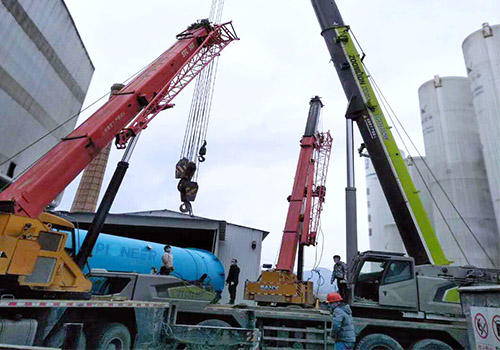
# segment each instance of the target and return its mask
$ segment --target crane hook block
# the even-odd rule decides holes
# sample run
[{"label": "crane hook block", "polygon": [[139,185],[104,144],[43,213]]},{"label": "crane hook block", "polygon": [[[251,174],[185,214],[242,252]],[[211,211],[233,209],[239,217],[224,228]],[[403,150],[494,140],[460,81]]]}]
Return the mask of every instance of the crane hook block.
[{"label": "crane hook block", "polygon": [[189,215],[192,216],[193,216],[192,207],[190,202],[184,202],[180,205],[179,210],[183,213],[189,212]]},{"label": "crane hook block", "polygon": [[177,162],[175,172],[175,178],[180,179],[185,179],[190,180],[193,176],[196,171],[196,164],[186,158],[182,158]]},{"label": "crane hook block", "polygon": [[195,200],[198,190],[198,186],[197,182],[192,181],[185,179],[181,179],[179,182],[177,187],[180,193],[181,201],[184,202],[188,201],[190,202]]},{"label": "crane hook block", "polygon": [[200,147],[199,152],[198,158],[199,162],[204,162],[206,160],[204,156],[206,155],[207,150],[206,148],[207,144],[206,140],[204,140],[203,145]]}]

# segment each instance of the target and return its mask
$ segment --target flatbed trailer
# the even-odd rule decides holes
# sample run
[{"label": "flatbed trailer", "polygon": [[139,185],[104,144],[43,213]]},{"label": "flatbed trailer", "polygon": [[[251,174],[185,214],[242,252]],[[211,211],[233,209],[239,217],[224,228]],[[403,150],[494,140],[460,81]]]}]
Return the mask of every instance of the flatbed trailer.
[{"label": "flatbed trailer", "polygon": [[[260,332],[260,348],[265,349],[287,349],[292,348],[315,349],[333,349],[333,341],[330,335],[332,316],[323,304],[321,308],[273,307],[269,306],[229,305],[194,303],[190,301],[172,300],[171,303],[175,309],[175,322],[180,324],[191,323],[251,328],[256,327]],[[353,307],[355,331],[357,336],[358,349],[375,349],[378,342],[386,346],[386,340],[395,339],[402,347],[382,347],[384,349],[410,349],[412,345],[427,339],[433,339],[449,345],[451,349],[468,349],[466,319],[448,318],[430,318],[423,315],[404,314],[399,312],[392,312],[385,310]],[[363,339],[374,345],[366,348],[359,346]]]},{"label": "flatbed trailer", "polygon": [[0,344],[60,348],[67,342],[67,326],[79,326],[79,332],[73,341],[76,349],[105,349],[111,345],[121,349],[173,349],[190,345],[210,345],[214,343],[229,347],[234,346],[245,349],[254,349],[259,342],[259,330],[240,327],[215,327],[208,325],[188,325],[170,323],[175,319],[172,313],[175,309],[169,302],[120,301],[112,300],[68,300],[2,299],[0,303]]},{"label": "flatbed trailer", "polygon": [[[258,306],[253,303],[232,305],[214,304],[209,300],[193,300],[204,295],[195,289],[182,294],[183,298],[173,298],[168,288],[177,288],[176,277],[117,272],[100,271],[91,273],[91,278],[109,279],[122,287],[111,294],[99,296],[111,302],[118,299],[134,300],[138,302],[163,302],[168,305],[169,311],[164,322],[174,329],[180,327],[213,327],[230,330],[240,329],[244,333],[253,331],[252,336],[262,349],[298,348],[315,349],[333,349],[333,342],[330,335],[332,317],[326,305],[321,303],[318,308],[303,308],[297,305],[287,306]],[[430,339],[449,346],[442,349],[468,349],[465,318],[419,312],[403,312],[397,308],[383,308],[373,302],[357,303],[352,306],[359,350],[376,349],[378,344],[397,344],[392,347],[382,347],[382,349],[400,350]],[[219,341],[229,343],[223,336],[207,331],[211,342],[215,344]],[[195,336],[185,340],[192,343],[196,342]],[[370,348],[366,343],[375,344]]]}]

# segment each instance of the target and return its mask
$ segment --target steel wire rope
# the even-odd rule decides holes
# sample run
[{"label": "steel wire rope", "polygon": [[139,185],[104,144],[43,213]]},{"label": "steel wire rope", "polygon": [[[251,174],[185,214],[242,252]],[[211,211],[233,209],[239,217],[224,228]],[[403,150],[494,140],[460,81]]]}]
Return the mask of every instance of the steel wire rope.
[{"label": "steel wire rope", "polygon": [[[211,81],[213,77],[212,73],[213,71],[213,61],[206,72],[204,83],[202,90],[200,91],[201,97],[199,105],[200,111],[199,111],[201,118],[198,125],[199,131],[196,136],[196,141],[197,147],[194,151],[198,150],[201,143],[204,138],[204,132],[208,126],[208,118],[210,112],[207,107],[210,97],[211,85]],[[199,162],[198,157],[196,157],[197,165]]]},{"label": "steel wire rope", "polygon": [[[455,205],[449,196],[447,192],[443,187],[426,161],[422,156],[409,134],[380,89],[373,76],[369,71],[365,64],[362,62],[364,68],[369,79],[373,83],[374,89],[376,94],[381,97],[381,103],[384,110],[386,110],[387,114],[395,129],[409,157],[412,159],[411,153],[402,136],[397,125],[393,120],[392,115],[399,125],[422,161],[443,194],[467,229],[493,266],[496,266],[493,261]],[[470,264],[468,259],[456,236],[451,228],[435,198],[416,163],[414,163],[418,173],[439,213],[446,225],[452,237],[467,263]],[[352,35],[357,45],[360,49],[364,57],[366,55],[351,29]]]},{"label": "steel wire rope", "polygon": [[192,102],[191,106],[181,153],[181,158],[184,156],[198,165],[199,162],[197,153],[203,140],[205,140],[208,126],[208,121],[211,107],[211,103],[213,95],[212,91],[215,84],[214,71],[214,64],[213,60],[206,69],[202,72],[197,80]]},{"label": "steel wire rope", "polygon": [[[456,213],[466,228],[493,266],[495,266],[493,261],[473,231],[456,206],[431,169],[427,162],[418,150],[412,140],[409,136],[401,122],[397,117],[390,106],[386,107],[383,101],[385,111],[389,112],[389,108],[393,114],[394,113],[395,118],[400,125],[408,139],[422,161],[448,202]],[[442,209],[438,203],[435,197],[432,193],[418,165],[414,162],[415,168],[424,185],[444,222],[457,246],[468,264],[470,263],[464,250],[460,244],[448,221],[445,217]],[[408,147],[404,142],[398,128],[395,124],[389,113],[388,114],[391,121],[395,126],[395,128],[408,154],[408,158],[413,159]],[[377,85],[376,89],[384,101],[386,100]],[[374,84],[376,86],[375,81]]]},{"label": "steel wire rope", "polygon": [[[215,63],[213,63],[214,69],[213,74],[213,78],[210,79],[211,83],[211,87],[209,89],[212,93],[209,94],[207,103],[207,105],[209,115],[212,107],[213,97],[214,94],[213,91],[215,91],[215,86],[217,74],[219,59],[220,58],[216,56]],[[208,123],[207,121],[202,129],[201,133],[200,142],[201,144],[201,140],[206,140],[206,136],[208,132]],[[198,171],[196,174],[196,180],[198,176]],[[199,159],[197,158],[197,159],[199,163]]]},{"label": "steel wire rope", "polygon": [[181,158],[184,156],[190,160],[196,162],[194,153],[197,148],[198,150],[198,141],[200,129],[200,125],[207,121],[206,118],[205,111],[203,108],[204,100],[206,96],[205,92],[208,78],[207,72],[211,70],[211,63],[200,74],[197,78],[194,91],[188,119],[182,148],[181,149]]},{"label": "steel wire rope", "polygon": [[[431,198],[450,233],[452,237],[467,263],[470,264],[469,260],[452,229],[450,223],[447,221],[441,208],[438,204],[423,176],[418,168],[415,163],[415,166],[418,173]],[[412,157],[409,148],[403,138],[389,111],[390,106],[387,108],[388,103],[372,76],[369,73],[365,65],[364,66],[367,73],[375,88],[375,93],[381,97],[381,107],[385,110],[399,137],[404,148],[407,153],[407,157]],[[414,148],[415,146],[409,136],[405,131],[406,136],[409,138]],[[421,156],[418,150],[416,150],[420,157]],[[398,123],[401,124],[398,119]]]},{"label": "steel wire rope", "polygon": [[[0,168],[2,166],[39,142],[72,120],[80,116],[81,114],[101,100],[111,94],[107,92],[89,105],[84,108],[64,122],[52,129],[30,144],[0,164]],[[59,144],[56,144],[44,154],[34,161],[23,171],[16,176],[12,178],[11,182],[13,182],[21,176],[49,152]],[[148,64],[122,82],[125,83],[137,76],[141,73],[148,67],[155,63],[159,58],[159,57],[152,62]],[[11,184],[6,184],[0,188],[0,192],[10,185]],[[70,133],[74,131],[73,129]]]},{"label": "steel wire rope", "polygon": [[319,260],[317,258],[318,245],[315,246],[315,260],[311,269],[309,279],[308,277],[307,281],[310,281],[313,277],[314,272],[318,274],[318,279],[317,283],[316,296],[317,294],[318,296],[320,287],[324,285],[326,280],[325,279],[321,274],[321,273],[318,269],[322,259],[324,248],[324,236],[323,232],[321,228],[321,220],[319,226],[319,230],[322,237],[322,245]]},{"label": "steel wire rope", "polygon": [[[478,245],[492,264],[495,266],[494,262],[483,247],[475,234],[461,214],[460,212],[445,190],[424,158],[421,154],[406,130],[404,126],[390,105],[373,77],[369,72],[366,66],[363,64],[369,78],[372,81],[375,88],[375,92],[381,97],[382,104],[395,128],[397,133],[407,152],[409,158],[413,159],[409,148],[404,141],[402,136],[398,128],[391,115],[393,115],[396,120],[403,130],[404,133],[419,156],[429,172],[448,201]],[[458,247],[468,264],[470,263],[466,255],[443,213],[435,198],[431,192],[429,187],[416,163],[414,163],[416,169],[433,202],[436,206],[448,229]]]},{"label": "steel wire rope", "polygon": [[[180,158],[186,158],[196,164],[196,171],[194,175],[194,180],[197,180],[199,172],[199,165],[202,154],[200,154],[202,143],[206,142],[207,129],[211,110],[219,57],[218,55],[214,60],[212,60],[202,72],[197,77],[193,95],[181,150]],[[213,0],[211,6],[209,20],[216,24],[220,23],[224,4],[224,0]],[[210,51],[210,48],[205,49]]]}]

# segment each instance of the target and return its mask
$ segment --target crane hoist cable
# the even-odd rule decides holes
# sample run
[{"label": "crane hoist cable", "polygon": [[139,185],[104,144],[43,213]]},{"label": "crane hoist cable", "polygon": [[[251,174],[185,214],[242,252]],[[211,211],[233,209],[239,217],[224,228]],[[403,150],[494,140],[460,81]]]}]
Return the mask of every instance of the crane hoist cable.
[{"label": "crane hoist cable", "polygon": [[[377,84],[373,76],[369,71],[365,64],[363,63],[364,68],[374,88],[375,93],[380,97],[381,106],[386,112],[407,153],[407,158],[412,159],[411,153],[404,140],[403,136],[398,127],[398,123],[406,137],[416,151],[418,155],[422,160],[427,170],[432,177],[447,200],[465,227],[467,231],[476,242],[489,261],[495,266],[493,259],[488,254],[486,250],[481,243],[474,232],[460,212],[428,164],[425,159],[421,154],[399,118],[385,97],[380,88]],[[455,242],[462,255],[468,264],[470,263],[464,249],[461,245],[456,235],[447,219],[446,219],[440,206],[431,191],[419,168],[415,162],[414,164],[416,169],[433,202],[449,231],[451,236]],[[352,35],[362,54],[362,59],[366,56],[362,49],[360,44],[354,35],[351,30]],[[394,118],[397,122],[397,125],[394,121]]]},{"label": "crane hoist cable", "polygon": [[[206,160],[207,144],[206,138],[216,76],[218,64],[218,56],[197,76],[189,114],[180,155],[180,160],[176,163],[175,178],[180,179],[177,188],[180,193],[180,198],[182,203],[179,208],[180,212],[188,213],[192,216],[193,214],[191,202],[195,200],[198,189],[197,179],[199,170],[199,165]],[[217,24],[221,22],[224,0],[213,0],[208,21]]]}]

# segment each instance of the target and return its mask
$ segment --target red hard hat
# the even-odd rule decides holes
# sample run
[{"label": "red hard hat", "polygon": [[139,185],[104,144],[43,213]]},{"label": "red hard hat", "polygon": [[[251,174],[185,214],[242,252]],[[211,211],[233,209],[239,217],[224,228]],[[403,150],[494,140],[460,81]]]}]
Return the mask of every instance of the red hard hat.
[{"label": "red hard hat", "polygon": [[343,301],[343,299],[339,293],[329,293],[327,296],[327,302],[330,303],[336,302]]}]

